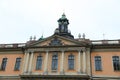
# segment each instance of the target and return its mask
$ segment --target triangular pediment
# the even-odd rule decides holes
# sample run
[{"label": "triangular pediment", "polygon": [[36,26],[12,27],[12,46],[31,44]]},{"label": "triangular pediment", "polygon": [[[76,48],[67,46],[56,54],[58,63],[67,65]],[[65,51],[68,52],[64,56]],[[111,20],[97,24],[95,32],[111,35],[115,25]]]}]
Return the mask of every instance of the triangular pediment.
[{"label": "triangular pediment", "polygon": [[37,42],[31,44],[30,46],[34,47],[37,46],[35,47],[44,46],[61,46],[74,45],[79,45],[83,46],[84,44],[79,41],[75,40],[76,39],[71,39],[57,35],[52,35],[54,36],[51,36],[42,40],[38,40]]}]

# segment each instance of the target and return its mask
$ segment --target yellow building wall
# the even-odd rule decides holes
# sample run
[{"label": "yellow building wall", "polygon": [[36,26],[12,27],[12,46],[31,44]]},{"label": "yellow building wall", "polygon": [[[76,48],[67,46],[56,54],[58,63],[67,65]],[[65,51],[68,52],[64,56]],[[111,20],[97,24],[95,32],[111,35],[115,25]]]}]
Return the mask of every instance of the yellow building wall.
[{"label": "yellow building wall", "polygon": [[[78,64],[77,65],[78,61],[78,52],[65,52],[64,55],[65,53],[64,58],[64,71],[67,72],[77,72]],[[35,73],[43,73],[44,72],[45,58],[46,57],[45,54],[47,53],[43,52],[44,53],[40,52],[42,53],[35,53],[34,55],[33,64],[34,66],[32,68],[32,72]],[[74,69],[75,70],[69,70],[68,67],[68,55],[71,55],[69,54],[73,54],[75,58],[75,61],[74,66],[75,64]],[[48,66],[48,73],[54,73],[54,71],[52,71],[52,55],[55,53],[53,52],[49,52],[48,64],[47,68]],[[36,64],[37,56],[39,56],[39,55],[43,56],[42,67],[42,69],[40,70],[36,70]],[[58,56],[58,66],[57,73],[60,73],[61,57],[63,56],[61,56],[62,52],[57,52]]]},{"label": "yellow building wall", "polygon": [[[18,75],[22,73],[23,56],[25,56],[22,53],[14,53],[12,54],[12,53],[0,53],[0,64],[2,64],[2,60],[3,58],[7,58],[7,64],[6,64],[6,67],[4,71],[0,70],[0,75],[6,75],[9,76],[9,75]],[[21,58],[21,65],[20,65],[20,70],[19,71],[15,71],[14,68],[16,62],[16,58],[19,58],[19,57]],[[0,66],[2,66],[0,65]]]},{"label": "yellow building wall", "polygon": [[[79,66],[78,63],[79,65],[78,60],[78,51],[66,51],[68,52],[64,52],[64,62],[63,60],[64,64],[63,62],[63,68],[65,73],[76,73],[77,74]],[[49,74],[54,73],[52,74],[57,73],[59,74],[60,73],[61,63],[62,59],[61,61],[62,55],[62,51],[60,52],[49,52],[48,55],[49,53],[48,60],[48,67],[47,65],[48,72]],[[43,74],[44,72],[45,64],[46,52],[42,52],[38,53],[34,53],[34,55],[32,67],[32,73],[35,74]],[[57,53],[58,57],[58,68],[55,72],[54,69],[52,72],[52,57],[54,53]],[[73,70],[69,70],[68,67],[68,56],[72,54],[73,56],[74,54],[74,69]],[[36,70],[36,66],[37,56],[39,56],[40,54],[43,58],[42,59],[42,69],[40,70]],[[89,61],[90,57],[89,55],[91,54],[87,53],[86,53],[86,68],[87,74],[90,74],[90,59]],[[83,72],[83,64],[84,66],[82,55],[81,53],[81,72]]]},{"label": "yellow building wall", "polygon": [[[76,72],[77,74],[78,61],[78,52],[65,52],[64,65],[64,71],[67,72]],[[68,67],[68,56],[72,54],[73,56],[74,54],[74,69],[73,70],[69,70]]]},{"label": "yellow building wall", "polygon": [[[0,53],[0,64],[2,63],[2,59],[4,58],[8,58],[6,67],[5,71],[0,71],[0,75],[18,75],[23,73],[25,71],[23,71],[25,67],[24,64],[25,60],[24,62],[25,55],[24,54],[19,52],[20,53],[15,52],[17,53],[14,52],[8,53],[3,52],[5,53]],[[64,67],[63,68],[65,73],[72,73],[70,74],[74,73],[77,74],[78,70],[78,51],[65,51],[64,54],[64,65],[63,63]],[[42,74],[44,73],[45,63],[46,52],[35,52],[33,57],[32,66],[32,74]],[[49,52],[48,55],[49,53],[48,60],[48,64],[47,69],[48,67],[48,72],[49,74],[54,73],[52,74],[56,73],[60,74],[61,61],[63,60],[61,60],[62,56],[62,51],[58,52],[57,51],[58,57],[58,68],[56,72],[52,71],[52,55],[56,52]],[[75,60],[74,64],[74,68],[73,70],[69,70],[68,67],[68,57],[70,54],[74,55],[74,62]],[[42,69],[40,70],[36,70],[36,66],[37,56],[39,56],[40,54],[43,58],[42,59]],[[21,62],[20,69],[19,71],[15,71],[14,68],[16,62],[16,58],[19,58],[17,57],[21,57]],[[88,59],[89,57],[88,53],[86,56],[87,68],[86,66],[87,70],[87,74],[89,70],[89,62],[90,60]],[[82,67],[84,63],[83,62],[82,53],[81,55],[81,72],[83,68],[84,67]],[[30,58],[30,56],[28,57]],[[28,60],[30,61],[30,59]],[[29,68],[29,65],[28,66]]]},{"label": "yellow building wall", "polygon": [[[97,76],[120,76],[120,71],[114,71],[113,65],[112,56],[120,56],[120,52],[116,52],[112,51],[114,52],[93,52],[91,53],[92,65],[92,71],[93,77],[94,75]],[[95,68],[95,64],[94,57],[96,56],[101,56],[102,66],[102,71],[96,71]]]},{"label": "yellow building wall", "polygon": [[[45,53],[43,52],[41,53],[34,53],[33,61],[32,68],[32,72],[35,73],[43,73],[44,72],[44,68],[45,58]],[[36,70],[36,66],[37,56],[42,56],[42,66],[41,70]]]}]

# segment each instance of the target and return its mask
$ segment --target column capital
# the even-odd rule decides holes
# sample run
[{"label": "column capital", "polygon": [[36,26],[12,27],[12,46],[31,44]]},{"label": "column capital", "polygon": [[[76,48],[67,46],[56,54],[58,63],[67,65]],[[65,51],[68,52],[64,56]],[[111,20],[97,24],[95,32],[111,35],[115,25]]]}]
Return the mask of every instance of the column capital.
[{"label": "column capital", "polygon": [[32,53],[36,51],[33,50],[26,50],[27,53]]},{"label": "column capital", "polygon": [[80,52],[86,52],[86,48],[82,49],[81,50]]},{"label": "column capital", "polygon": [[87,51],[86,50],[86,48],[85,47],[81,47],[76,51],[81,52]]},{"label": "column capital", "polygon": [[48,50],[44,51],[47,53],[50,51]]},{"label": "column capital", "polygon": [[23,51],[26,53],[29,53],[28,50]]},{"label": "column capital", "polygon": [[61,50],[62,53],[66,51],[65,50]]},{"label": "column capital", "polygon": [[34,51],[29,51],[29,53],[34,53]]}]

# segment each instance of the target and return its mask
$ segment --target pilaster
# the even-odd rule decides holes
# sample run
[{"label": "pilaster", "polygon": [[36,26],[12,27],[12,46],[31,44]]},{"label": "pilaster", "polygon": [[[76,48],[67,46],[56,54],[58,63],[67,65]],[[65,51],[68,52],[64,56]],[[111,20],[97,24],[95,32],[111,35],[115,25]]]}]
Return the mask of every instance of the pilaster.
[{"label": "pilaster", "polygon": [[61,60],[60,70],[60,74],[64,74],[64,51],[62,51]]}]

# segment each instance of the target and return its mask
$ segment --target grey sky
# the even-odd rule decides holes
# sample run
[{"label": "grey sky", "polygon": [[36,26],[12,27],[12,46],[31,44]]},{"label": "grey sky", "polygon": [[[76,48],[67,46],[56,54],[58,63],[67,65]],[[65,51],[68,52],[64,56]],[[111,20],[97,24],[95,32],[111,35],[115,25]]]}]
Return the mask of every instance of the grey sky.
[{"label": "grey sky", "polygon": [[57,21],[61,16],[64,11],[66,15],[70,22],[69,29],[70,29],[72,34],[77,38],[79,33],[83,34],[84,33],[86,34],[86,38],[88,38],[92,40],[99,40],[103,39],[103,34],[105,34],[105,39],[120,39],[120,0],[0,0],[0,43],[20,43],[28,41],[30,36],[32,36],[36,35],[37,39],[40,38],[43,33],[44,38],[45,37],[51,36],[54,32],[55,28],[59,27]]}]

